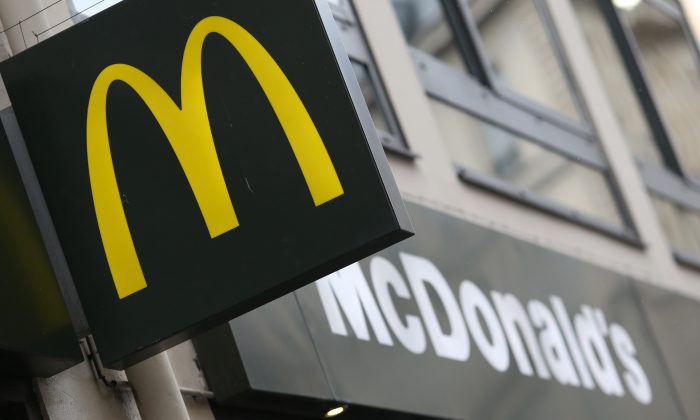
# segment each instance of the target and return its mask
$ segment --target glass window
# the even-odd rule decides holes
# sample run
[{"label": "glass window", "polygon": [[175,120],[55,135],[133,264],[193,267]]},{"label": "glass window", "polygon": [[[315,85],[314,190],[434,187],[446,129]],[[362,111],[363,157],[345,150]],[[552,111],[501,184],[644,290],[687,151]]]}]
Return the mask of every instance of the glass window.
[{"label": "glass window", "polygon": [[73,9],[73,13],[78,13],[84,16],[91,16],[104,10],[120,2],[122,0],[70,0],[71,5]]},{"label": "glass window", "polygon": [[409,45],[437,58],[458,70],[466,72],[467,70],[463,57],[460,52],[453,30],[446,16],[440,0],[391,0],[405,37]]},{"label": "glass window", "polygon": [[390,130],[386,114],[379,101],[377,89],[370,76],[367,66],[356,61],[352,60],[351,62],[363,94],[365,100],[376,128],[389,134]]},{"label": "glass window", "polygon": [[604,155],[597,144],[591,126],[583,121],[586,116],[576,94],[574,82],[566,70],[564,58],[544,0],[391,0],[406,40],[412,52],[423,52],[460,71],[451,72],[430,58],[416,53],[414,57],[426,92],[431,99],[434,112],[454,162],[459,167],[462,180],[517,200],[627,241],[636,242],[634,230],[615,192]]},{"label": "glass window", "polygon": [[455,162],[464,167],[508,182],[568,208],[603,221],[615,226],[623,226],[623,220],[607,178],[598,171],[572,161],[560,155],[547,150],[531,141],[513,135],[493,125],[488,124],[438,100],[432,100],[433,110],[443,133],[451,156]]},{"label": "glass window", "polygon": [[664,166],[662,158],[635,92],[631,81],[606,21],[595,0],[574,0],[573,5],[605,88],[610,94],[609,99],[629,145],[636,156],[644,160],[653,162],[659,166]]},{"label": "glass window", "polygon": [[506,85],[513,90],[551,109],[565,114],[577,120],[581,120],[570,85],[563,70],[560,58],[553,48],[552,37],[542,19],[541,12],[536,5],[534,0],[513,0],[505,1],[483,0],[472,0],[471,5],[473,13],[489,64],[498,81]]},{"label": "glass window", "polygon": [[673,247],[682,252],[694,255],[700,255],[700,214],[674,203],[656,197],[652,197],[653,202],[668,239]]},{"label": "glass window", "polygon": [[673,143],[676,154],[686,172],[691,175],[700,179],[700,148],[697,143],[700,136],[700,77],[697,54],[694,46],[689,40],[680,21],[644,1],[632,9],[621,9],[622,17],[631,31],[638,47],[643,67],[654,98]]},{"label": "glass window", "polygon": [[380,139],[385,149],[409,159],[413,159],[415,155],[411,153],[402,133],[373,58],[357,20],[351,2],[347,0],[328,0],[334,8],[337,3],[343,7],[335,10],[334,16],[340,30],[341,37],[368,109]]},{"label": "glass window", "polygon": [[[649,162],[640,166],[642,176],[652,195],[652,200],[658,216],[678,260],[700,268],[700,206],[696,205],[699,195],[697,186],[700,179],[700,149],[695,144],[700,134],[700,63],[696,47],[692,40],[679,3],[671,0],[615,0],[609,3],[592,0],[572,0],[613,105],[633,151],[639,157]],[[616,54],[614,44],[620,53]]]}]

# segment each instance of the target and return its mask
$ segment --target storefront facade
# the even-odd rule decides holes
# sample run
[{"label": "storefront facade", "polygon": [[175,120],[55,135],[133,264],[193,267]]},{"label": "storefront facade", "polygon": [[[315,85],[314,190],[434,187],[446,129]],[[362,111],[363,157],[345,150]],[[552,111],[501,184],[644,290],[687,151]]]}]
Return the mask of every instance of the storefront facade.
[{"label": "storefront facade", "polygon": [[[561,418],[584,419],[613,418],[685,418],[671,374],[663,356],[680,359],[675,339],[658,343],[650,318],[673,325],[666,312],[648,303],[660,292],[648,286],[640,288],[630,279],[528,243],[471,224],[447,214],[409,203],[408,207],[418,235],[357,264],[351,266],[195,339],[199,361],[220,404],[228,406],[289,407],[312,416],[330,410],[338,401],[348,405],[348,414],[361,409],[363,416],[393,417],[391,413],[420,415],[429,418]],[[673,336],[673,328],[660,327]],[[689,372],[675,371],[684,378]]]},{"label": "storefront facade", "polygon": [[[694,1],[522,0],[504,2],[484,0],[329,0],[329,6],[413,225],[417,235],[159,355],[158,367],[95,370],[89,360],[47,378],[26,371],[8,382],[8,392],[0,392],[0,414],[26,406],[27,418],[66,419],[218,419],[321,418],[333,409],[344,409],[338,418],[641,418],[691,419],[700,417],[696,320],[700,312],[700,190],[695,177],[700,89],[700,61],[696,45],[700,11]],[[6,51],[12,56],[91,16],[86,2],[0,1],[0,19],[5,27]],[[185,311],[185,299],[168,310]],[[82,338],[88,327],[79,325],[75,332]],[[94,353],[85,341],[82,355]]]}]

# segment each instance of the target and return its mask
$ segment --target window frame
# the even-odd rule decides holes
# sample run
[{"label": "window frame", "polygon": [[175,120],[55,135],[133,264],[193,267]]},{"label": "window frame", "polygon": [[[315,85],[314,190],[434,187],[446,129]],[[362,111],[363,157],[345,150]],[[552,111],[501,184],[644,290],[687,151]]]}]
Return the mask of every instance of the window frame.
[{"label": "window frame", "polygon": [[340,33],[346,51],[351,62],[362,66],[367,70],[368,81],[371,85],[376,97],[378,107],[385,118],[389,131],[375,128],[379,138],[385,151],[402,158],[410,160],[417,159],[418,155],[412,152],[406,140],[395,112],[392,106],[377,66],[359,21],[356,17],[354,6],[351,0],[340,0],[340,5],[328,1]]},{"label": "window frame", "polygon": [[644,247],[598,139],[581,94],[563,50],[560,38],[545,0],[533,0],[552,47],[582,120],[578,121],[548,108],[498,82],[489,64],[484,46],[467,0],[439,0],[446,19],[450,25],[456,44],[469,72],[460,72],[441,60],[410,45],[408,47],[426,94],[473,117],[535,144],[577,163],[588,167],[600,173],[606,181],[622,222],[619,226],[586,214],[498,178],[453,163],[458,178],[465,183],[502,196],[639,248]]},{"label": "window frame", "polygon": [[[696,213],[700,218],[700,178],[689,175],[684,169],[673,145],[673,141],[654,98],[649,80],[643,65],[641,50],[631,30],[622,14],[610,0],[595,0],[607,23],[635,92],[643,113],[646,118],[655,144],[661,156],[664,166],[634,156],[642,179],[649,193],[673,204],[678,205]],[[698,67],[698,77],[700,77],[700,52],[684,13],[680,4],[663,0],[642,0],[643,2],[677,22],[682,30]],[[674,257],[679,264],[700,270],[700,255],[696,256],[669,243]]]},{"label": "window frame", "polygon": [[[555,28],[550,11],[544,0],[531,0],[535,7],[542,22],[542,27],[553,50],[554,55],[561,69],[575,107],[582,120],[578,121],[569,116],[559,113],[517,92],[498,79],[494,71],[489,64],[488,53],[480,34],[472,11],[468,4],[468,0],[456,0],[457,9],[462,15],[463,25],[470,39],[464,41],[471,45],[472,52],[462,46],[462,55],[475,55],[468,61],[477,61],[479,66],[475,73],[478,79],[492,90],[502,99],[567,130],[578,134],[583,137],[595,137],[595,133],[590,123],[590,117],[585,107],[579,87],[574,78],[568,62],[565,58],[564,50]],[[447,15],[454,13],[446,10],[454,8],[455,0],[440,0]],[[455,33],[460,32],[457,25],[461,22],[455,21],[452,26]],[[504,3],[502,3],[496,7],[502,7]]]}]

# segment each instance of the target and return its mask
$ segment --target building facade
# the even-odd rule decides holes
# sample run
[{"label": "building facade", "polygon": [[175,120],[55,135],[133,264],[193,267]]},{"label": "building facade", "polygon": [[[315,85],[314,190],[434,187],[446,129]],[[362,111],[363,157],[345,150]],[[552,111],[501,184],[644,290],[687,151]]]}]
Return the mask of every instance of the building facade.
[{"label": "building facade", "polygon": [[[469,272],[481,290],[491,298],[497,317],[512,352],[506,367],[484,355],[492,367],[481,372],[487,379],[498,370],[521,373],[484,388],[485,392],[462,406],[455,395],[437,386],[431,398],[413,395],[407,401],[356,394],[350,379],[328,379],[334,362],[319,355],[321,368],[309,365],[285,377],[313,377],[317,368],[329,392],[296,385],[300,395],[266,399],[271,394],[283,394],[287,384],[262,368],[251,369],[252,358],[228,372],[216,354],[200,360],[201,354],[220,342],[187,342],[124,371],[96,370],[89,360],[47,379],[20,378],[0,394],[0,418],[93,419],[230,419],[304,418],[342,408],[357,418],[423,417],[458,418],[542,418],[567,412],[566,404],[549,406],[558,394],[545,381],[615,399],[626,398],[625,407],[587,411],[582,408],[598,401],[572,396],[570,409],[583,413],[580,418],[620,418],[634,414],[692,419],[700,415],[700,407],[693,397],[700,384],[692,345],[700,346],[692,317],[695,300],[700,300],[700,148],[696,144],[700,131],[700,4],[690,0],[328,0],[401,194],[416,222],[416,243],[429,228],[417,224],[434,212],[445,218],[443,234],[424,247],[444,253],[464,247],[464,253],[434,264],[447,276],[462,274],[450,264],[461,258],[482,269]],[[499,264],[524,274],[522,280],[544,290],[540,300],[556,295],[534,277],[552,275],[525,267],[528,260],[559,267],[559,257],[570,274],[571,290],[583,283],[592,290],[589,303],[605,311],[619,343],[617,379],[593,381],[588,391],[580,366],[568,380],[549,364],[538,371],[537,351],[518,353],[493,293],[519,290],[518,286],[493,280]],[[322,300],[309,305],[303,293],[296,295],[303,321],[293,328],[311,328],[312,352],[324,352],[313,329],[313,315],[329,323],[316,325],[339,337],[352,337],[359,372],[372,363],[355,341],[365,341],[409,353],[461,358],[449,344],[442,353],[424,312],[413,318],[416,328],[402,339],[403,317],[393,329],[375,281],[370,299],[359,289],[347,291],[326,277],[313,287]],[[10,57],[96,14],[111,11],[94,1],[0,0],[0,21],[4,24],[2,58]],[[628,303],[598,303],[593,296],[622,293],[644,301],[645,287],[652,287],[650,296],[673,295],[679,309],[676,334],[648,313],[638,335],[652,334],[643,344],[623,321]],[[238,357],[259,357],[258,363],[276,365],[280,372],[294,365],[281,363],[285,336],[279,333],[276,352],[262,351],[263,339],[248,331],[274,327],[248,317],[229,329]],[[507,246],[480,256],[474,249],[488,249],[487,245],[448,235],[460,221],[470,225],[469,235],[508,238],[529,257],[507,259]],[[220,373],[247,378],[251,390],[260,384],[264,397],[221,397],[211,382]],[[400,270],[402,277],[411,278],[409,246],[384,262],[363,262],[365,283],[374,279],[375,270]],[[501,407],[497,398],[476,412],[477,402],[534,374],[545,400],[522,392],[529,384],[516,385]],[[635,370],[627,340],[654,349],[646,373]],[[436,320],[445,336],[455,339],[449,304],[431,294],[445,306]],[[419,299],[416,287],[402,289],[394,283],[389,299]],[[343,299],[351,299],[359,295],[362,316],[354,321]],[[388,377],[403,368],[389,356],[384,361]],[[373,395],[393,394],[376,380],[370,387]],[[666,351],[658,342],[674,342],[686,352]],[[538,305],[525,286],[519,299]],[[346,273],[339,276],[350,284],[363,275]],[[454,294],[473,283],[450,283]],[[11,106],[7,93],[1,92],[2,108]],[[88,338],[82,345],[83,352],[93,354]],[[494,348],[494,330],[483,339]],[[473,336],[471,353],[476,354],[478,338]],[[655,386],[666,388],[667,394],[657,394]],[[620,290],[607,288],[628,281]],[[438,362],[425,361],[428,371]],[[405,362],[420,365],[425,358]],[[254,375],[271,375],[266,382]],[[476,375],[467,370],[456,375]],[[540,257],[541,252],[560,256]]]}]

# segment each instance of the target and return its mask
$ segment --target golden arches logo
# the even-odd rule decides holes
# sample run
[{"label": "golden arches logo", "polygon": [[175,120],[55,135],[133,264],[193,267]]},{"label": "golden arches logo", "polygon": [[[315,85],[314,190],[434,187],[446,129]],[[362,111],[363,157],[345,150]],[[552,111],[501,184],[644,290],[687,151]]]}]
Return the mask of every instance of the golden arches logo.
[{"label": "golden arches logo", "polygon": [[263,46],[245,29],[231,20],[213,15],[204,19],[195,26],[188,39],[184,50],[181,78],[181,106],[179,107],[155,81],[137,68],[124,64],[114,64],[104,69],[94,83],[88,105],[87,126],[87,156],[93,200],[103,245],[115,286],[120,299],[144,289],[147,285],[135,248],[122,203],[112,159],[108,133],[106,104],[110,86],[117,81],[125,82],[138,94],[152,112],[171,145],[191,187],[210,235],[214,238],[239,226],[224,179],[216,151],[208,117],[202,77],[202,51],[205,39],[211,34],[221,35],[238,51],[256,78],[272,107],[286,135],[303,175],[315,205],[319,206],[342,195],[343,189],[327,150],[306,108],[284,73]]}]

